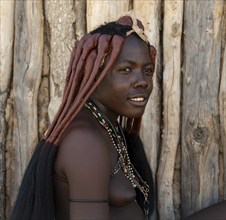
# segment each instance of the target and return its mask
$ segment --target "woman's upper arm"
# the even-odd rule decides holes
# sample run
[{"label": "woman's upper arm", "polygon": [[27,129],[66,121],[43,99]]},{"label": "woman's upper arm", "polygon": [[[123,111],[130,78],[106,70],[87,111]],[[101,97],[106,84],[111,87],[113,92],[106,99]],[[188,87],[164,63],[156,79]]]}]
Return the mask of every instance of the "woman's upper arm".
[{"label": "woman's upper arm", "polygon": [[84,219],[104,219],[104,220],[108,219],[109,208],[108,201],[110,173],[110,163],[108,145],[107,147],[102,138],[95,134],[95,132],[80,129],[80,131],[72,132],[61,145],[59,151],[59,156],[62,163],[61,167],[67,179],[69,184],[70,214],[70,220],[77,219],[75,220]]}]

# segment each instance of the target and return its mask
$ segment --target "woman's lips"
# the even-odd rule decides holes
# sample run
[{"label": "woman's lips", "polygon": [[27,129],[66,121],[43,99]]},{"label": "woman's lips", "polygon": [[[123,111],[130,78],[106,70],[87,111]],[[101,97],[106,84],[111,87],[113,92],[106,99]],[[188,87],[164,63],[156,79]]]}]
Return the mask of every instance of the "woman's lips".
[{"label": "woman's lips", "polygon": [[129,101],[132,105],[141,107],[145,106],[147,102],[147,98],[143,96],[138,96],[134,97],[128,98]]},{"label": "woman's lips", "polygon": [[131,98],[130,100],[132,101],[139,102],[144,101],[145,98],[143,97],[139,97],[135,98]]}]

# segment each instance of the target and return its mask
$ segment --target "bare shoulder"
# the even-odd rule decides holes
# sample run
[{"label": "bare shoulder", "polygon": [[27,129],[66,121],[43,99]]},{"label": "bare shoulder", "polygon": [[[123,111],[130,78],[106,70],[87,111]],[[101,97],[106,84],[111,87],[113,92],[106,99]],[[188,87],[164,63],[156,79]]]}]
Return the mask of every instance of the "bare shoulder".
[{"label": "bare shoulder", "polygon": [[81,167],[89,169],[91,171],[95,171],[95,169],[99,169],[99,171],[104,168],[106,172],[110,172],[109,151],[106,141],[103,136],[101,131],[101,127],[99,125],[88,120],[83,120],[83,118],[73,123],[69,131],[68,131],[59,147],[55,163],[55,169],[62,174],[62,173],[67,176],[72,174],[69,172],[75,172],[79,173]]},{"label": "bare shoulder", "polygon": [[[92,115],[86,114],[77,118],[68,131],[59,147],[55,161],[54,168],[56,173],[67,180],[69,191],[69,198],[76,199],[83,199],[106,200],[108,197],[110,174],[110,160],[109,147],[103,134],[103,130]],[[69,206],[78,207],[74,203]]]}]

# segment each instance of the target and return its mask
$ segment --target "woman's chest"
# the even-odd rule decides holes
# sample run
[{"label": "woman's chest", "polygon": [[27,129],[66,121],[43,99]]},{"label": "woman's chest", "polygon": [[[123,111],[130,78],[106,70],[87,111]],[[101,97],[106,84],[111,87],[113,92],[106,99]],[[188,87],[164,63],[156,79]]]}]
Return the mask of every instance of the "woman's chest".
[{"label": "woman's chest", "polygon": [[122,171],[123,170],[119,170],[118,172],[110,177],[109,196],[109,204],[116,207],[123,206],[127,205],[132,202],[135,201],[136,197],[136,193],[134,188],[133,188],[131,183],[126,177]]},{"label": "woman's chest", "polygon": [[109,190],[109,202],[110,220],[129,220],[127,219],[134,220],[144,220],[144,215],[140,207],[136,201],[136,192],[132,185],[132,184],[129,179],[127,179],[125,175],[122,171],[123,170],[119,170],[115,175],[111,176]]}]

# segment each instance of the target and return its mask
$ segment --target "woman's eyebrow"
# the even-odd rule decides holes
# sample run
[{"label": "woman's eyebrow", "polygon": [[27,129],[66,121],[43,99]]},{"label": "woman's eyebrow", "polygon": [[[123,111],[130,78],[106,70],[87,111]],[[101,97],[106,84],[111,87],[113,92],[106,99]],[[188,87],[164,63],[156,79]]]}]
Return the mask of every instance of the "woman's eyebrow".
[{"label": "woman's eyebrow", "polygon": [[[119,60],[117,63],[117,65],[122,64],[126,64],[127,63],[132,65],[136,65],[138,63],[135,61],[127,59],[122,59],[124,60]],[[150,65],[154,65],[153,64],[151,61],[146,63],[145,62],[144,66]]]}]

